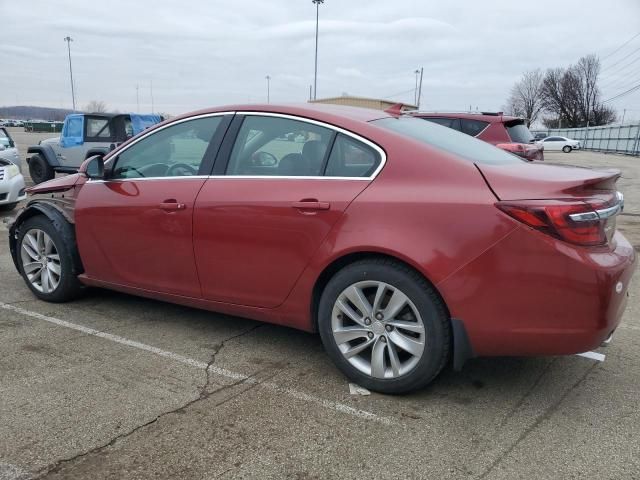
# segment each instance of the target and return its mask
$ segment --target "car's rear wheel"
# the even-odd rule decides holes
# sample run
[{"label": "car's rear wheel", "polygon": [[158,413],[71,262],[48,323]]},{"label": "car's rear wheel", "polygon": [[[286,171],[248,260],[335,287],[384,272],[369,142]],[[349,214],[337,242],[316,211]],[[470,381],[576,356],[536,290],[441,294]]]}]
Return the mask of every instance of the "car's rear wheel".
[{"label": "car's rear wheel", "polygon": [[43,216],[37,216],[27,219],[19,228],[17,241],[20,272],[27,285],[36,296],[43,300],[54,302],[62,302],[70,300],[78,296],[82,287],[73,270],[72,246],[65,243],[62,236],[49,219]]},{"label": "car's rear wheel", "polygon": [[49,180],[54,178],[55,174],[54,170],[42,156],[38,154],[36,154],[30,157],[29,164],[29,173],[32,180],[35,184],[38,184]]},{"label": "car's rear wheel", "polygon": [[321,296],[318,313],[318,326],[324,346],[334,362],[347,377],[360,385],[372,390],[385,393],[402,393],[418,389],[429,383],[443,368],[449,356],[450,344],[450,324],[444,305],[430,284],[418,273],[401,263],[386,259],[370,259],[353,263],[338,272],[328,283]]},{"label": "car's rear wheel", "polygon": [[568,145],[565,145],[562,150],[563,150],[564,153],[570,153],[572,151],[572,147]]}]

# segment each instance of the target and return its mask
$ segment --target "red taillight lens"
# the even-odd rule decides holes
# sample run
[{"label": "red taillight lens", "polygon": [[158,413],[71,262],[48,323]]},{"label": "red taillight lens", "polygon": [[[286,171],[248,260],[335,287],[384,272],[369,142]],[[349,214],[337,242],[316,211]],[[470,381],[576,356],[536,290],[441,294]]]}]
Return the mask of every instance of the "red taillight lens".
[{"label": "red taillight lens", "polygon": [[[507,201],[496,202],[496,206],[505,213],[531,227],[560,239],[578,245],[589,246],[604,245],[607,241],[606,228],[609,217],[603,219],[595,212],[613,204],[597,199],[587,199],[580,201],[545,200]],[[573,219],[580,216],[579,220]]]}]

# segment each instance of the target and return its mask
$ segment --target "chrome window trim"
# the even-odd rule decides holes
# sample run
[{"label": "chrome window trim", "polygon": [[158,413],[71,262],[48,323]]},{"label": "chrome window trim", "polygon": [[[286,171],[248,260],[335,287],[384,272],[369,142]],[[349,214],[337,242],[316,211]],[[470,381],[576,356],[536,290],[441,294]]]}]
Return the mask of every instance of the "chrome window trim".
[{"label": "chrome window trim", "polygon": [[568,216],[572,221],[579,222],[593,221],[595,220],[606,219],[616,215],[624,209],[624,195],[620,192],[616,192],[616,198],[619,202],[614,206],[602,209],[598,209],[590,212],[571,214]]},{"label": "chrome window trim", "polygon": [[387,160],[386,152],[377,144],[357,134],[331,124],[294,115],[271,112],[241,111],[227,111],[203,114],[175,121],[146,133],[141,136],[111,157],[105,163],[109,162],[145,138],[173,125],[202,118],[234,114],[250,116],[262,116],[283,118],[312,124],[338,132],[350,137],[374,149],[380,156],[380,163],[374,172],[366,177],[317,176],[304,176],[234,175],[202,175],[169,177],[165,176],[155,177],[123,178],[100,180],[89,179],[87,183],[96,183],[137,181],[191,179],[217,179],[221,178],[238,179],[296,179],[313,180],[372,181],[380,172],[385,165]]}]

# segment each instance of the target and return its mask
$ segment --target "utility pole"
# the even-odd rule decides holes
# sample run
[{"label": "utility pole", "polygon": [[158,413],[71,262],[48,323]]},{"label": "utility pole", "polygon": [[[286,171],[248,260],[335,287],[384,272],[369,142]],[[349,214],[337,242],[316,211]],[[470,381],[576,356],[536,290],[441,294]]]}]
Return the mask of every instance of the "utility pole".
[{"label": "utility pole", "polygon": [[77,110],[76,109],[75,95],[74,88],[74,84],[72,71],[72,67],[70,49],[70,42],[74,40],[69,36],[68,36],[64,38],[64,41],[66,41],[68,45],[68,55],[69,63],[70,77],[71,85],[72,99],[73,111]]},{"label": "utility pole", "polygon": [[421,99],[421,95],[423,79],[423,67],[421,67],[420,70],[420,76],[418,92],[418,96],[416,104],[417,109],[419,110],[420,108]]},{"label": "utility pole", "polygon": [[417,68],[414,72],[415,76],[415,81],[414,100],[414,105],[416,105],[417,107],[418,101],[418,76],[420,72]]},{"label": "utility pole", "polygon": [[137,106],[136,113],[140,113],[139,100],[139,86],[140,85],[136,84],[136,104]]},{"label": "utility pole", "polygon": [[315,43],[315,58],[314,81],[314,86],[313,99],[316,100],[317,98],[317,76],[318,54],[318,41],[319,19],[319,5],[324,3],[324,0],[312,0],[312,3],[316,5],[316,20]]},{"label": "utility pole", "polygon": [[624,108],[623,113],[621,124],[622,125],[624,124],[624,120],[626,115],[626,108],[625,110]]},{"label": "utility pole", "polygon": [[309,100],[311,103],[312,99],[312,85],[309,85]]},{"label": "utility pole", "polygon": [[270,75],[266,75],[265,80],[266,78],[267,84],[267,104],[271,103],[270,102],[270,79],[271,79]]}]

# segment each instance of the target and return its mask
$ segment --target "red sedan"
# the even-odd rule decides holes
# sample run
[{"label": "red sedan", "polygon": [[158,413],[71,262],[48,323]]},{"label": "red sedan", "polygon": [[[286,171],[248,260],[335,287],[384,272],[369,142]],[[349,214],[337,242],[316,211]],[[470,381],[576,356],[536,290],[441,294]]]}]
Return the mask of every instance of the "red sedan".
[{"label": "red sedan", "polygon": [[318,332],[330,357],[348,378],[370,389],[397,394],[427,385],[450,360],[456,369],[474,356],[571,354],[596,348],[614,332],[621,318],[635,261],[634,249],[616,229],[616,214],[622,210],[622,198],[615,185],[620,173],[530,163],[462,133],[414,117],[377,111],[316,104],[296,106],[252,105],[205,110],[167,121],[136,136],[104,157],[88,159],[77,174],[55,179],[31,188],[29,201],[10,227],[10,247],[16,267],[33,293],[44,301],[69,301],[89,285]]}]

